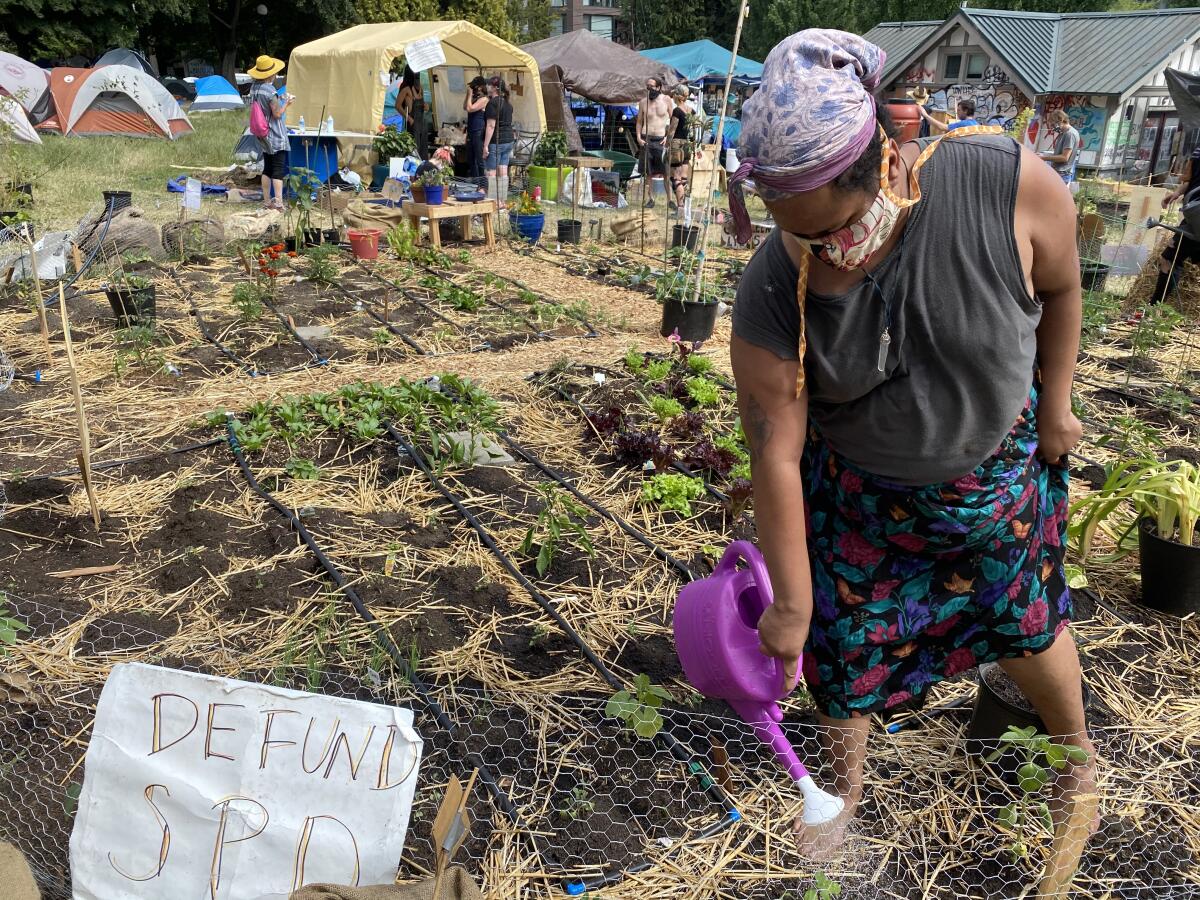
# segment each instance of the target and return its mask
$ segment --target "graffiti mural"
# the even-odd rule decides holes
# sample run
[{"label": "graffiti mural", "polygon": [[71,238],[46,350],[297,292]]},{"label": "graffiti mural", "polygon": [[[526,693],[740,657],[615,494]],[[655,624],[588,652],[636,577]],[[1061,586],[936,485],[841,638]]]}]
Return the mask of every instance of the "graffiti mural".
[{"label": "graffiti mural", "polygon": [[907,72],[904,76],[904,80],[910,83],[932,83],[935,79],[935,74],[933,70],[918,65]]},{"label": "graffiti mural", "polygon": [[1056,94],[1047,96],[1041,103],[1043,115],[1052,111],[1060,109],[1066,112],[1074,128],[1079,132],[1081,139],[1080,151],[1096,153],[1101,147],[1105,125],[1106,107],[1093,105],[1091,95],[1078,95]]},{"label": "graffiti mural", "polygon": [[1010,80],[1007,72],[1003,70],[1000,66],[992,64],[986,68],[983,75],[983,83],[991,85],[1003,85],[1009,83]]},{"label": "graffiti mural", "polygon": [[976,109],[975,118],[983,125],[998,125],[1007,128],[1021,111],[1031,105],[1029,99],[1014,85],[1007,83],[961,83],[948,86],[945,90],[949,108],[953,109],[960,100],[966,99],[974,101]]}]

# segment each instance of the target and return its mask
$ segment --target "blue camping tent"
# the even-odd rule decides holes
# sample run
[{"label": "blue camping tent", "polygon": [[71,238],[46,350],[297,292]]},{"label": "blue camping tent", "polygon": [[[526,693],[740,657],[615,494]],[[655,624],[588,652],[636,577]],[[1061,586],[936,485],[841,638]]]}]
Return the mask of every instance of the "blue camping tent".
[{"label": "blue camping tent", "polygon": [[[689,82],[696,82],[708,77],[717,76],[724,77],[727,73],[732,52],[707,39],[682,44],[640,51],[643,55],[662,63],[669,65],[677,71]],[[757,78],[761,76],[763,68],[761,63],[739,56],[734,71],[734,77]]]},{"label": "blue camping tent", "polygon": [[189,112],[212,111],[219,110],[240,109],[244,108],[244,102],[237,89],[221,76],[213,75],[197,79],[195,83],[196,96],[189,108]]}]

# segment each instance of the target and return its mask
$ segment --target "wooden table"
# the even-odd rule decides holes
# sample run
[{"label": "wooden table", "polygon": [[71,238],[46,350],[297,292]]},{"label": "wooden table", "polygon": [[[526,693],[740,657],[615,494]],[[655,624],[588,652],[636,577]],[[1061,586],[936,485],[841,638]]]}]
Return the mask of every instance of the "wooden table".
[{"label": "wooden table", "polygon": [[420,220],[423,216],[429,220],[430,239],[433,247],[441,249],[441,241],[438,222],[443,219],[459,218],[464,241],[471,238],[471,217],[478,215],[482,217],[486,242],[486,246],[490,249],[495,247],[495,236],[494,219],[498,212],[497,200],[488,199],[464,202],[448,198],[441,204],[433,205],[407,200],[403,201],[402,211],[409,219],[416,234],[416,242],[420,243]]},{"label": "wooden table", "polygon": [[575,178],[573,184],[573,206],[579,190],[578,186],[581,169],[612,170],[614,160],[586,155],[560,157],[558,161],[558,171],[557,196],[561,199],[563,191],[563,167],[573,168],[575,172]]}]

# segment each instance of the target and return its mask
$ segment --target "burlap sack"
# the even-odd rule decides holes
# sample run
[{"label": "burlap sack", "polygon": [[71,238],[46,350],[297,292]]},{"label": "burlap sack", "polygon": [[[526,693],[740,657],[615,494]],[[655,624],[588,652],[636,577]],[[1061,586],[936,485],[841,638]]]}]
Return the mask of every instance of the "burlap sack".
[{"label": "burlap sack", "polygon": [[433,894],[434,882],[432,878],[416,883],[404,885],[385,885],[353,887],[323,884],[308,885],[290,894],[290,900],[482,900],[483,895],[464,869],[456,866],[446,870],[437,899]]},{"label": "burlap sack", "polygon": [[225,231],[220,222],[209,219],[180,222],[172,222],[162,225],[162,246],[170,256],[177,257],[181,255],[188,256],[212,256],[221,252],[225,245]]},{"label": "burlap sack", "polygon": [[[29,867],[22,853],[10,844],[0,841],[0,895],[6,900],[40,900],[41,894]],[[479,896],[477,891],[474,896]]]},{"label": "burlap sack", "polygon": [[349,228],[378,228],[385,234],[401,222],[408,218],[401,206],[390,207],[384,204],[368,204],[361,200],[355,200],[350,202],[343,213],[343,219]]},{"label": "burlap sack", "polygon": [[[130,206],[115,213],[104,236],[103,255],[115,256],[129,252],[148,252],[152,254],[161,254],[161,241],[158,227],[144,217],[143,210],[135,206]],[[83,227],[80,232],[78,246],[86,257],[96,245],[104,231],[103,224],[104,213],[100,213],[94,220]]]},{"label": "burlap sack", "polygon": [[275,210],[256,209],[234,213],[225,220],[224,226],[225,240],[231,242],[246,240],[258,241],[270,236],[276,236],[282,233],[284,219],[283,212]]}]

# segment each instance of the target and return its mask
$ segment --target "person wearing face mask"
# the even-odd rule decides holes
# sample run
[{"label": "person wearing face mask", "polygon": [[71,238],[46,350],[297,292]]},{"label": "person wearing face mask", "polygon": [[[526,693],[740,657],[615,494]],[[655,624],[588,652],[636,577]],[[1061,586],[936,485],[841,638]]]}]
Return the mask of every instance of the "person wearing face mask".
[{"label": "person wearing face mask", "polygon": [[647,95],[638,105],[636,128],[637,141],[642,150],[641,168],[648,198],[644,204],[651,209],[655,204],[650,190],[652,176],[661,175],[665,183],[669,176],[666,139],[668,127],[671,121],[672,103],[661,91],[661,80],[652,77],[646,80]]},{"label": "person wearing face mask", "polygon": [[1069,117],[1062,109],[1048,113],[1047,122],[1052,133],[1056,134],[1053,151],[1041,154],[1041,158],[1057,172],[1064,182],[1069,184],[1075,181],[1078,152],[1081,142],[1081,135],[1070,123]]},{"label": "person wearing face mask", "polygon": [[1068,627],[1073,610],[1064,572],[1068,476],[1065,457],[1082,435],[1070,403],[1082,312],[1072,197],[1057,175],[997,128],[974,126],[899,146],[886,110],[873,96],[885,53],[859,36],[833,30],[807,30],[785,39],[767,55],[760,89],[743,109],[742,165],[731,179],[731,208],[741,242],[751,237],[741,189],[751,179],[777,226],[748,264],[736,294],[731,352],[741,418],[750,445],[757,532],[776,598],[758,623],[762,653],[780,659],[790,680],[801,656],[845,812],[818,830],[795,825],[804,850],[836,843],[863,796],[866,741],[871,716],[923,704],[931,685],[995,659],[1035,706],[1049,732],[1088,751],[1089,761],[1069,765],[1056,775],[1051,814],[1062,821],[1069,800],[1092,791],[1095,764],[1085,722],[1078,655]]}]

